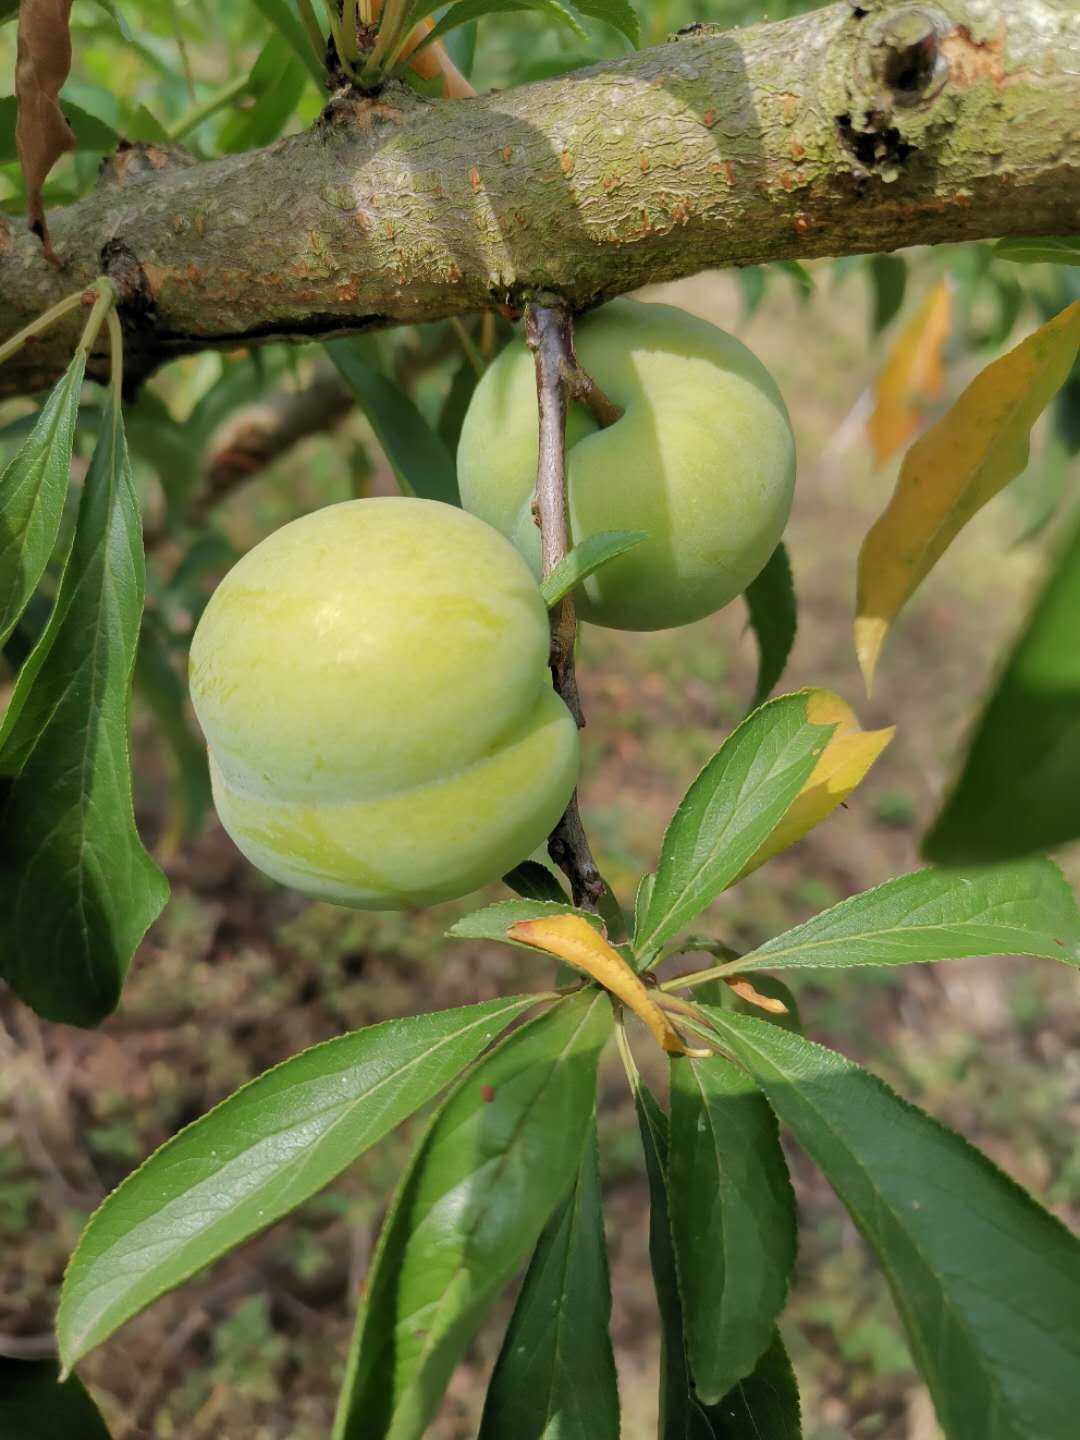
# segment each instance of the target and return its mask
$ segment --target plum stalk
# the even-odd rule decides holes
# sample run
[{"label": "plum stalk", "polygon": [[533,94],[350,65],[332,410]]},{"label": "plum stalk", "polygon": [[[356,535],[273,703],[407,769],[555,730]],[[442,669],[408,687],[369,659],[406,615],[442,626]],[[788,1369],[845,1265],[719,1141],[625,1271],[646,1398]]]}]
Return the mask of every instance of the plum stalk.
[{"label": "plum stalk", "polygon": [[[587,405],[601,427],[613,423],[622,413],[581,368],[574,349],[572,313],[563,303],[533,303],[526,308],[525,339],[535,358],[539,429],[538,466],[532,513],[541,532],[542,578],[546,578],[570,549],[567,509],[565,435],[568,404],[571,397]],[[597,867],[582,823],[576,790],[547,843],[550,856],[569,878],[574,904],[597,911],[621,924],[621,912]],[[575,670],[576,615],[572,591],[551,611],[551,646],[549,662],[555,688],[581,729],[585,724]]]}]

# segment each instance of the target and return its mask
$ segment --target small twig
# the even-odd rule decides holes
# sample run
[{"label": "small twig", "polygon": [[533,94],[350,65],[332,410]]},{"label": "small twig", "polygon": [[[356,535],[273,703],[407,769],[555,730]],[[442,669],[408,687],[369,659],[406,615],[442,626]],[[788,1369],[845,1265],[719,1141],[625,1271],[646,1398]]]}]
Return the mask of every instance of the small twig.
[{"label": "small twig", "polygon": [[[541,532],[542,577],[546,579],[570,547],[566,494],[565,433],[571,373],[581,373],[574,354],[572,318],[566,307],[532,304],[526,310],[526,341],[535,358],[539,422],[538,468],[533,510]],[[592,855],[579,812],[576,790],[563,816],[549,838],[548,853],[570,881],[574,904],[596,910],[609,892]],[[576,678],[574,653],[577,625],[572,593],[566,595],[551,612],[551,646],[549,662],[555,688],[580,728],[585,725]]]},{"label": "small twig", "polygon": [[600,428],[607,428],[623,416],[625,410],[613,402],[582,367],[577,357],[572,327],[569,336],[569,353],[563,362],[563,377],[570,396],[589,409]]}]

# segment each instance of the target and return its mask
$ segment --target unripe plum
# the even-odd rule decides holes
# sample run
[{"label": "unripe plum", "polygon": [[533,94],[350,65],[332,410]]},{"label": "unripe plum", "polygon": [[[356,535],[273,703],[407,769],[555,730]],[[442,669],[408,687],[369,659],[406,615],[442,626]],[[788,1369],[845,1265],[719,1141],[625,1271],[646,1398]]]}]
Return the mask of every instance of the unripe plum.
[{"label": "unripe plum", "polygon": [[274,879],[320,898],[360,908],[391,909],[420,906],[463,895],[497,878],[532,853],[555,825],[573,792],[578,768],[578,732],[547,671],[550,626],[535,579],[510,543],[480,519],[442,503],[396,497],[344,502],[309,514],[279,529],[240,560],[215,591],[196,629],[190,656],[191,696],[208,743],[215,804],[223,825],[245,856]]},{"label": "unripe plum", "polygon": [[[649,631],[688,623],[721,608],[746,589],[766,563],[780,539],[790,511],[795,473],[794,438],[781,394],[766,369],[741,342],[706,321],[667,305],[618,300],[580,319],[575,332],[580,364],[625,415],[603,430],[577,402],[570,406],[567,428],[568,512],[573,543],[604,530],[641,530],[650,537],[588,578],[575,593],[580,616],[600,626]],[[539,574],[539,538],[530,509],[538,451],[534,362],[522,339],[504,349],[477,386],[459,438],[458,475],[463,505],[513,540]]]}]

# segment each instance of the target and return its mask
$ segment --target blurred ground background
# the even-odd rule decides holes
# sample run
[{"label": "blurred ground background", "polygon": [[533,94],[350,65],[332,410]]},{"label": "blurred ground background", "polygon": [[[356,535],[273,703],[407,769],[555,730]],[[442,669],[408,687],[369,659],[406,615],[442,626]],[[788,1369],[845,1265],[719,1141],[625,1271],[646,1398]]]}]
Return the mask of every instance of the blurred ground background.
[{"label": "blurred ground background", "polygon": [[[315,1041],[383,1018],[547,984],[547,971],[519,950],[443,940],[445,927],[476,900],[412,916],[362,915],[306,902],[263,879],[236,854],[211,817],[196,838],[180,838],[154,716],[138,701],[135,716],[139,824],[170,874],[174,896],[136,958],[120,1012],[94,1033],[41,1023],[6,992],[0,994],[0,1348],[27,1355],[44,1350],[64,1262],[89,1211],[151,1150],[249,1077]],[[734,329],[757,351],[780,383],[793,416],[802,459],[789,543],[800,604],[800,632],[784,686],[829,685],[855,704],[865,725],[897,724],[897,737],[868,781],[818,833],[749,878],[714,908],[712,932],[747,947],[832,903],[917,865],[917,840],[942,795],[950,760],[1040,572],[1044,543],[1016,544],[1040,502],[1041,447],[1029,481],[989,506],[953,547],[889,640],[872,704],[863,696],[850,636],[858,544],[890,492],[893,470],[874,473],[865,436],[866,392],[896,331],[871,342],[870,292],[861,273],[842,282],[828,262],[811,267],[816,293],[805,304],[790,277],[776,273],[749,320],[745,289],[730,275],[710,275],[654,293]],[[118,1439],[320,1440],[327,1432],[356,1302],[386,1201],[409,1153],[415,1123],[376,1148],[320,1198],[133,1322],[82,1368]],[[1080,1003],[1072,974],[1045,961],[978,961],[803,978],[796,987],[808,1034],[857,1058],[973,1141],[1067,1220],[1080,1218]],[[694,627],[650,636],[586,630],[579,664],[586,714],[583,808],[601,865],[626,903],[655,858],[664,825],[688,782],[740,717],[752,692],[756,660],[741,604]],[[883,1284],[846,1215],[803,1156],[790,1150],[802,1221],[798,1279],[782,1330],[801,1378],[807,1440],[932,1440],[938,1433]],[[613,1056],[602,1083],[601,1140],[625,1440],[653,1440],[656,1420],[657,1335],[647,1256],[647,1192],[632,1105]],[[354,414],[330,436],[308,441],[227,502],[220,523],[240,549],[306,508],[394,484],[362,418]],[[113,37],[76,31],[76,93],[90,106],[94,84],[174,112],[183,83],[168,19],[142,33],[139,62]],[[491,28],[480,86],[558,68],[568,56],[530,20]],[[510,1297],[458,1372],[433,1435],[439,1440],[471,1437]],[[222,371],[218,356],[176,364],[153,387],[181,423]],[[230,13],[213,45],[189,33],[185,63],[220,85],[243,51]],[[950,393],[990,356],[960,349],[950,357]],[[692,17],[684,3],[656,6],[652,40]],[[917,256],[904,318],[934,277],[932,262]],[[151,563],[151,589],[184,558],[166,544]],[[750,7],[716,2],[701,17],[737,21]],[[290,124],[311,121],[319,100],[309,85]],[[17,181],[0,166],[0,201],[17,205]],[[151,525],[161,520],[153,481],[142,474]],[[78,168],[66,160],[57,177],[60,200]],[[659,1081],[653,1055],[639,1044],[642,1067]],[[1063,857],[1072,880],[1080,879],[1080,857]],[[153,84],[137,68],[158,60]]]}]

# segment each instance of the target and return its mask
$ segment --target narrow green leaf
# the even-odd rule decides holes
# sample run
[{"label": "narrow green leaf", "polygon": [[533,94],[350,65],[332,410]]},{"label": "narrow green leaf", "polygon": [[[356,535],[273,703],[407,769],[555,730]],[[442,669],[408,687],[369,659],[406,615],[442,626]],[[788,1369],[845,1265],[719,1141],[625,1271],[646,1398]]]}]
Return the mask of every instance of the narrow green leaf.
[{"label": "narrow green leaf", "polygon": [[560,909],[570,908],[570,901],[552,871],[539,862],[527,860],[502,877],[505,884],[525,899],[545,901],[558,905]]},{"label": "narrow green leaf", "polygon": [[634,917],[634,945],[635,953],[639,952],[639,940],[643,935],[652,893],[655,877],[652,873],[646,873],[640,879],[635,894]]},{"label": "narrow green leaf", "polygon": [[738,1382],[716,1406],[704,1405],[694,1393],[693,1381],[686,1355],[683,1317],[669,1217],[668,1154],[668,1119],[652,1094],[644,1085],[637,1086],[636,1100],[650,1193],[650,1257],[661,1320],[659,1440],[801,1440],[800,1409],[797,1385],[778,1332],[750,1375]]},{"label": "narrow green leaf", "polygon": [[383,1230],[356,1329],[334,1429],[335,1440],[418,1440],[437,1407],[450,1375],[487,1312],[531,1250],[548,1218],[572,1185],[593,1120],[598,1054],[611,1031],[611,1008],[605,996],[593,991],[569,998],[509,1037],[459,1084],[423,1139]]},{"label": "narrow green leaf", "polygon": [[292,115],[308,81],[303,64],[296,58],[288,41],[281,34],[273,33],[252,67],[248,92],[254,96],[254,103],[248,108],[235,111],[223,126],[218,137],[218,147],[225,152],[240,152],[266,145],[278,137]]},{"label": "narrow green leaf", "polygon": [[792,572],[786,547],[780,543],[767,564],[745,592],[750,624],[754,632],[759,652],[758,676],[751,709],[759,707],[780,680],[795,640],[797,627],[797,608]]},{"label": "narrow green leaf", "polygon": [[[598,915],[575,909],[567,899],[561,902],[538,899],[532,900],[506,901],[496,903],[462,917],[445,932],[452,938],[497,940],[509,944],[519,943],[509,939],[507,933],[510,927],[519,922],[558,914],[571,913],[581,915],[598,929],[602,928]],[[535,953],[533,947],[523,946]]]},{"label": "narrow green leaf", "polygon": [[409,398],[360,358],[350,341],[344,339],[326,342],[325,349],[355,394],[401,484],[404,493],[456,505],[460,504],[454,464],[444,445]]},{"label": "narrow green leaf", "polygon": [[706,1410],[713,1440],[801,1440],[801,1409],[796,1377],[779,1332],[774,1332],[770,1345],[761,1356],[751,1374],[737,1383],[723,1400]]},{"label": "narrow green leaf", "polygon": [[446,397],[441,408],[436,426],[436,432],[450,456],[456,456],[462,425],[479,378],[472,362],[468,357],[463,357],[455,371]]},{"label": "narrow green leaf", "polygon": [[61,1384],[59,1380],[59,1367],[54,1360],[22,1361],[0,1356],[0,1436],[5,1440],[109,1440],[109,1433],[97,1407],[77,1377],[72,1375]]},{"label": "narrow green leaf", "polygon": [[440,1091],[534,1000],[518,996],[450,1010],[394,1020],[322,1042],[255,1078],[166,1143],[110,1195],[88,1222],[65,1276],[56,1328],[64,1364],[70,1367],[148,1304],[302,1203]]},{"label": "narrow green leaf", "polygon": [[145,104],[139,103],[131,108],[127,113],[123,129],[124,137],[129,140],[157,144],[170,144],[170,137],[167,129]]},{"label": "narrow green leaf", "polygon": [[601,1199],[595,1124],[584,1148],[576,1183],[541,1234],[505,1335],[486,1398],[478,1440],[619,1440],[619,1407],[616,1373],[609,1331],[611,1301]]},{"label": "narrow green leaf", "polygon": [[85,483],[73,546],[49,624],[20,673],[0,734],[0,971],[24,1001],[46,1018],[82,1025],[95,1025],[116,1006],[133,952],[167,900],[168,883],[142,845],[134,822],[128,734],[128,708],[143,601],[144,567],[140,516],[119,412],[111,409],[104,420]]},{"label": "narrow green leaf", "polygon": [[1000,954],[1039,955],[1080,966],[1080,912],[1071,891],[1057,867],[1049,859],[1037,858],[985,870],[925,870],[902,876],[841,902],[730,964],[733,971],[891,965]]},{"label": "narrow green leaf", "polygon": [[874,335],[880,335],[901,309],[905,296],[907,277],[907,266],[903,257],[893,254],[876,254],[867,259],[867,272],[871,281],[873,296],[872,330]]},{"label": "narrow green leaf", "polygon": [[[456,0],[446,11],[422,43],[426,45],[443,36],[450,31],[488,14],[529,11],[542,11],[559,23],[568,27],[581,39],[587,39],[585,31],[570,7],[559,0]],[[418,4],[416,8],[417,19],[423,15],[423,7]]]},{"label": "narrow green leaf", "polygon": [[613,559],[638,545],[648,537],[644,531],[612,531],[597,533],[588,537],[569,551],[540,585],[541,593],[548,608],[553,608],[567,594],[585,579]]},{"label": "narrow green leaf", "polygon": [[810,724],[807,718],[807,694],[797,693],[775,699],[754,712],[728,738],[690,786],[665,834],[644,926],[635,943],[638,954],[648,959],[731,883],[769,835],[802,789],[835,727]]},{"label": "narrow green leaf", "polygon": [[786,1298],[795,1255],[795,1204],[774,1116],[754,1082],[728,1061],[718,1056],[703,1060],[677,1057],[670,1064],[671,1106],[669,1172],[671,1221],[690,1368],[700,1397],[707,1405],[721,1402],[737,1381],[749,1375],[768,1346]]},{"label": "narrow green leaf", "polygon": [[921,848],[926,857],[938,863],[958,864],[1006,859],[1063,844],[1080,836],[1080,530],[1078,526],[1049,579],[978,722],[958,779]]},{"label": "narrow green leaf", "polygon": [[277,29],[306,68],[317,85],[322,89],[326,89],[327,77],[322,55],[316,54],[297,12],[295,0],[252,0],[255,6],[271,25]]},{"label": "narrow green leaf", "polygon": [[931,1391],[941,1424],[950,1440],[1072,1440],[1080,1407],[1080,1331],[1075,1323],[1080,1284],[1080,1245],[1068,1230],[963,1139],[893,1093],[883,1082],[838,1054],[774,1026],[716,1009],[707,1016],[737,1060],[748,1068],[777,1112],[835,1189],[883,1266],[917,1363]]},{"label": "narrow green leaf", "polygon": [[0,476],[0,645],[7,639],[37,586],[52,555],[57,539],[69,483],[71,454],[86,356],[79,350],[49,396],[30,433]]},{"label": "narrow green leaf", "polygon": [[998,258],[1020,263],[1053,263],[1067,265],[1080,265],[1080,237],[1040,237],[1036,238],[1012,238],[999,240],[993,247],[993,253]]}]

